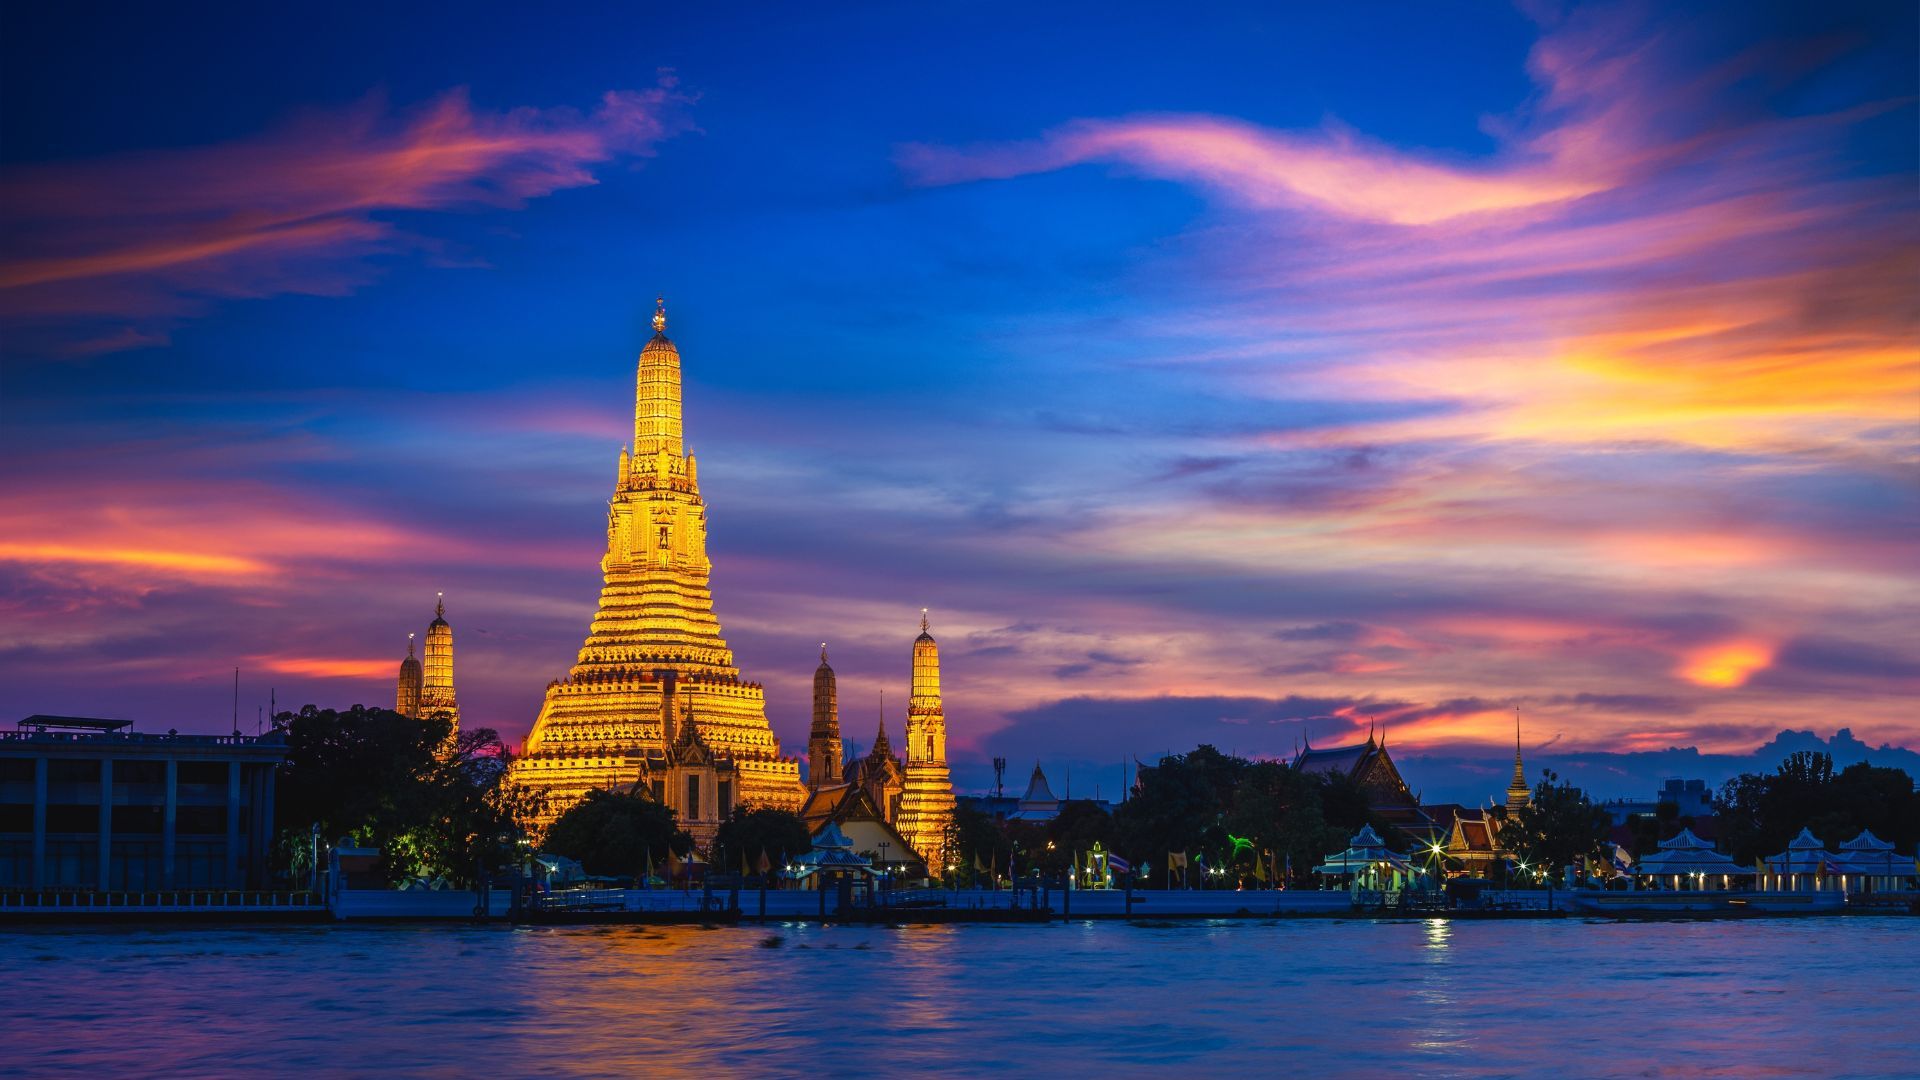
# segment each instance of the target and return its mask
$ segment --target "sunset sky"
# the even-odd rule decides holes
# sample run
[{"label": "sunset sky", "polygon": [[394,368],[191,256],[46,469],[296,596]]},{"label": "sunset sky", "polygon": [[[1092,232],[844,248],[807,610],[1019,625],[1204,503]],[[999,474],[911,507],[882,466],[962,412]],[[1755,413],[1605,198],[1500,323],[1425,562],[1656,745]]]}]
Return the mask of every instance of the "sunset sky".
[{"label": "sunset sky", "polygon": [[549,680],[565,675],[592,614],[615,462],[631,427],[633,365],[658,293],[684,358],[689,446],[700,458],[720,619],[789,752],[802,752],[817,643],[830,641],[849,739],[870,743],[883,689],[897,746],[920,607],[942,645],[957,784],[984,787],[995,753],[1113,795],[1123,759],[1210,743],[1251,755],[1355,740],[1382,723],[1426,794],[1476,801],[1504,786],[1518,706],[1530,755],[1623,755],[1581,777],[1606,794],[1640,794],[1661,770],[1632,751],[1746,755],[1786,728],[1920,746],[1920,228],[1913,4],[1525,5],[1019,5],[621,6],[594,16],[537,10],[241,9],[212,18],[158,8],[6,7],[0,69],[0,723],[36,712],[130,717],[143,730],[226,730],[236,665],[246,729],[262,704],[391,704],[395,666],[445,590],[465,722],[524,737]]}]

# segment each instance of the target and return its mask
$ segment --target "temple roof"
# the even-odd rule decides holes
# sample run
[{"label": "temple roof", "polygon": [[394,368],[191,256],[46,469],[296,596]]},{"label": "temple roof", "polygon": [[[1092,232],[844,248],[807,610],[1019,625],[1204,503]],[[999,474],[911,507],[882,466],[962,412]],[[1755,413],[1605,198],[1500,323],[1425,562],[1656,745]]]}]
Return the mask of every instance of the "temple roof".
[{"label": "temple roof", "polygon": [[1716,851],[1712,845],[1701,839],[1689,829],[1683,829],[1674,837],[1660,842],[1658,851],[1640,858],[1634,872],[1643,875],[1695,874],[1712,875],[1752,875],[1755,870],[1737,864],[1732,858]]},{"label": "temple roof", "polygon": [[1021,804],[1034,803],[1056,804],[1060,801],[1051,791],[1040,765],[1036,763],[1025,793],[1020,800]]},{"label": "temple roof", "polygon": [[1839,850],[1846,851],[1892,851],[1895,845],[1890,842],[1881,840],[1869,830],[1863,830],[1856,838],[1841,845]]}]

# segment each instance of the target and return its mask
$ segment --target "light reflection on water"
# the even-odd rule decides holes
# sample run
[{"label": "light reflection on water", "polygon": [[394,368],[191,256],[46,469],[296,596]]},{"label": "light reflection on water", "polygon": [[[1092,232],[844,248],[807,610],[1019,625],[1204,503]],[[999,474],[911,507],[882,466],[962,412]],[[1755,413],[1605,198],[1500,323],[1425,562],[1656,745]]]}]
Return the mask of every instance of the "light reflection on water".
[{"label": "light reflection on water", "polygon": [[884,929],[847,927],[476,929],[409,927],[44,930],[0,934],[0,1074],[227,1075],[390,1071],[444,1076],[897,1073],[1271,1073],[1479,1075],[1915,1075],[1920,1053],[1920,919],[1850,918],[1713,923],[1295,921]]}]

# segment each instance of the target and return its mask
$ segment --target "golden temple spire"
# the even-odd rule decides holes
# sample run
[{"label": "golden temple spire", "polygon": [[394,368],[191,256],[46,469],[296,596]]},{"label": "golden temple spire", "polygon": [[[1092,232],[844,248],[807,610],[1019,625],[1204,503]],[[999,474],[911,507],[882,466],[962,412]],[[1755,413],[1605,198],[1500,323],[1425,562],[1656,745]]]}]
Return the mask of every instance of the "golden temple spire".
[{"label": "golden temple spire", "polygon": [[929,621],[929,609],[923,606],[922,613],[921,629],[924,634],[930,632]]},{"label": "golden temple spire", "polygon": [[1520,718],[1520,710],[1516,705],[1515,712],[1515,750],[1514,773],[1509,786],[1507,804],[1509,810],[1517,810],[1530,802],[1530,790],[1526,782],[1524,767],[1522,760]]},{"label": "golden temple spire", "polygon": [[656,311],[651,321],[656,333],[664,333],[666,322],[663,296],[656,296]]}]

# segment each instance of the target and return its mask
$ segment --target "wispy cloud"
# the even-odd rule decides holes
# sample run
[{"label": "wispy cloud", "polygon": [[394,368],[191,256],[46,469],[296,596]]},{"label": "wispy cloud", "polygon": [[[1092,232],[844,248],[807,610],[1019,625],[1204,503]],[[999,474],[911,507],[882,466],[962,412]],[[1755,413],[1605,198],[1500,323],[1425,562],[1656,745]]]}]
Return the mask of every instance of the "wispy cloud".
[{"label": "wispy cloud", "polygon": [[396,111],[377,95],[343,111],[308,113],[276,131],[221,145],[120,155],[85,161],[17,166],[0,173],[0,223],[11,239],[0,265],[0,319],[50,334],[67,351],[104,351],[159,343],[174,320],[204,310],[211,300],[293,293],[338,294],[364,283],[374,272],[371,256],[434,252],[434,242],[395,223],[395,212],[515,207],[558,190],[592,184],[596,167],[623,157],[651,155],[658,143],[687,128],[688,96],[666,75],[655,88],[608,92],[592,110],[523,107],[497,112],[476,108],[464,90],[453,90],[417,107]]}]

